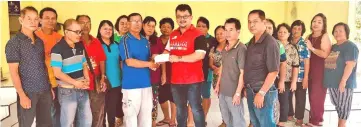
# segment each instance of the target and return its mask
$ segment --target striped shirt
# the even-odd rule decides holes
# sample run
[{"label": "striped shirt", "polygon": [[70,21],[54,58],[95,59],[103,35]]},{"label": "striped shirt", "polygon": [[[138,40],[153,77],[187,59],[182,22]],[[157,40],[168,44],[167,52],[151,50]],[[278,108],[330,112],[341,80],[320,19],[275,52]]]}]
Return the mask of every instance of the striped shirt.
[{"label": "striped shirt", "polygon": [[[83,54],[84,48],[82,44],[80,43],[75,43],[75,47],[71,48],[64,39],[63,37],[61,41],[54,46],[51,52],[51,63],[50,63],[52,67],[56,67],[61,68],[61,71],[69,76],[74,79],[79,80],[84,79],[83,68],[83,63],[87,61],[86,60]],[[59,79],[57,79],[57,83],[60,85],[68,85],[70,84],[64,82]]]}]

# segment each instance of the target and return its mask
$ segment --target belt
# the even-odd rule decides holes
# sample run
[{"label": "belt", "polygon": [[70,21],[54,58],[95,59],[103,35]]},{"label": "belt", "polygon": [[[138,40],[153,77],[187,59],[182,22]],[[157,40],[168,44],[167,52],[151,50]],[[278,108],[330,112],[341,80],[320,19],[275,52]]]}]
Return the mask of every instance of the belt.
[{"label": "belt", "polygon": [[63,88],[74,89],[76,87],[73,85],[71,85],[59,84],[59,87]]},{"label": "belt", "polygon": [[263,86],[264,82],[265,81],[258,81],[258,82],[247,84],[246,85],[247,88],[252,88],[250,89],[257,88],[259,87],[259,88]]}]

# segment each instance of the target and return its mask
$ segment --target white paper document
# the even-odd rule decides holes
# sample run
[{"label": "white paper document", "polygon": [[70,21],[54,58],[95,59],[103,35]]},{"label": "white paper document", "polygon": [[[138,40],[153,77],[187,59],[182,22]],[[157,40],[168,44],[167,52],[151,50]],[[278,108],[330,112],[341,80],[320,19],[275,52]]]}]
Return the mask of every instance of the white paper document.
[{"label": "white paper document", "polygon": [[168,62],[169,60],[169,54],[162,54],[155,56],[154,61],[156,62],[154,63]]}]

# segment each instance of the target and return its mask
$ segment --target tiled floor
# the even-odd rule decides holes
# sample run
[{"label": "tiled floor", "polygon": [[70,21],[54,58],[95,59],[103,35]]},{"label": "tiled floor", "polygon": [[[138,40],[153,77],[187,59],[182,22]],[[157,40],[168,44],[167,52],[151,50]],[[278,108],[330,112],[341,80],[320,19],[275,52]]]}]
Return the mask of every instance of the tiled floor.
[{"label": "tiled floor", "polygon": [[[207,127],[218,127],[222,122],[221,114],[220,112],[219,105],[219,101],[217,97],[213,93],[213,91],[210,92],[212,92],[211,101],[211,106],[208,114],[206,119],[207,123]],[[157,110],[160,111],[158,115],[159,115],[157,121],[159,121],[163,119],[163,112],[162,114],[161,109]],[[245,107],[246,111],[245,112],[247,113],[245,117],[247,122],[248,121],[249,121],[248,113],[248,109],[249,108]],[[166,125],[162,126],[160,127],[169,127]],[[243,104],[246,106],[246,103]],[[244,102],[246,102],[245,99]],[[160,107],[159,105],[158,107]]]},{"label": "tiled floor", "polygon": [[[206,127],[219,127],[217,126],[221,124],[221,114],[219,108],[219,102],[216,96],[214,95],[211,96],[212,102],[211,107],[208,115],[206,119],[208,126]],[[324,117],[325,122],[324,123],[324,127],[337,127],[337,123],[338,119],[337,114],[334,110],[333,112],[325,112]],[[352,112],[349,120],[348,121],[348,127],[361,127],[361,119],[359,118],[361,115],[361,110],[357,110],[359,111],[354,111]],[[245,117],[246,121],[249,121],[248,107],[247,107],[246,103],[244,103],[245,107],[245,109],[244,107],[246,113]],[[161,111],[160,106],[158,106],[159,108],[159,115],[157,121],[159,121],[163,119],[163,114]],[[287,124],[286,122],[286,127],[296,127],[293,122],[288,122]],[[361,103],[360,100],[361,99],[356,98],[361,96],[359,93],[359,95],[355,95],[354,101],[357,102]],[[162,126],[160,127],[169,127],[166,125]],[[308,116],[308,113],[306,112],[305,116]],[[305,122],[307,118],[308,119],[309,118],[305,117]],[[18,127],[18,125],[13,126],[16,127]],[[245,99],[244,102],[246,102]],[[34,124],[33,127],[35,127]]]}]

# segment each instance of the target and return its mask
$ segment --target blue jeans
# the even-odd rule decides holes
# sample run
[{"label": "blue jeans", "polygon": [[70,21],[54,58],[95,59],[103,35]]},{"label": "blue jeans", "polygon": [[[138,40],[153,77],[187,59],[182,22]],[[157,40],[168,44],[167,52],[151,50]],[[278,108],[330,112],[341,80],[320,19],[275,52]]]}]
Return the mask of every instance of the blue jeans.
[{"label": "blue jeans", "polygon": [[253,87],[247,86],[247,90],[246,88],[247,94],[247,99],[250,117],[251,122],[253,126],[254,127],[276,127],[276,122],[274,118],[274,106],[277,100],[277,94],[278,96],[277,88],[273,85],[269,90],[264,97],[264,101],[262,109],[261,107],[260,109],[255,107],[254,102],[254,98],[257,93],[260,89],[262,87]]},{"label": "blue jeans", "polygon": [[176,105],[177,113],[177,119],[178,127],[186,127],[187,123],[188,113],[187,106],[188,100],[191,107],[196,127],[205,127],[205,118],[203,109],[201,103],[202,102],[201,95],[201,83],[198,83],[194,84],[190,84],[174,85],[174,83],[171,87],[173,98]]},{"label": "blue jeans", "polygon": [[240,104],[238,105],[233,105],[232,103],[233,97],[225,96],[223,94],[219,94],[219,104],[222,117],[227,126],[228,127],[246,127],[246,122],[244,116],[244,107],[242,99],[240,99]]},{"label": "blue jeans", "polygon": [[88,92],[87,90],[74,89],[70,89],[58,87],[58,97],[61,109],[61,113],[60,118],[61,127],[69,127],[73,124],[75,117],[77,118],[76,123],[76,127],[90,127],[92,124],[92,114],[90,106],[90,102]]},{"label": "blue jeans", "polygon": [[56,87],[54,88],[52,88],[54,92],[55,99],[53,101],[52,99],[51,110],[51,115],[52,119],[53,127],[60,127],[60,107],[58,99],[58,88]]}]

